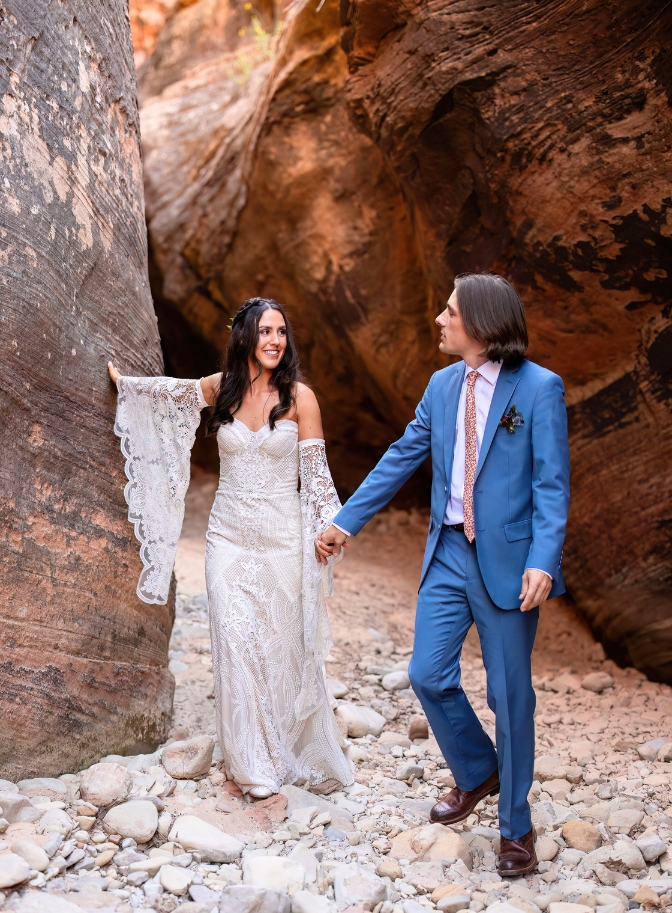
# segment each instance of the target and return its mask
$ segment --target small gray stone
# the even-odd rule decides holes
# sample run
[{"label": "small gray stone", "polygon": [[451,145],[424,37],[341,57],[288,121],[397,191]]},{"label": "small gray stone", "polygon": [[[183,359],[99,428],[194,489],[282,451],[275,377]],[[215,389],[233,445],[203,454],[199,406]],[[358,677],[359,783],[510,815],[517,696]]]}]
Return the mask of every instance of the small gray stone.
[{"label": "small gray stone", "polygon": [[[299,891],[292,897],[291,913],[336,913],[338,908],[334,902],[322,895],[316,895],[306,891]],[[426,913],[424,906],[421,913]]]},{"label": "small gray stone", "polygon": [[411,760],[408,760],[400,764],[396,772],[396,779],[403,781],[408,781],[411,777],[418,778],[422,778],[425,769]]},{"label": "small gray stone", "polygon": [[335,898],[338,904],[346,906],[367,905],[372,909],[379,903],[385,901],[387,893],[385,883],[378,877],[355,863],[343,864],[338,866],[334,873],[334,884]]},{"label": "small gray stone", "polygon": [[133,887],[139,887],[144,883],[149,880],[149,876],[148,872],[144,871],[137,871],[127,874],[127,883]]},{"label": "small gray stone", "polygon": [[181,673],[188,671],[189,667],[188,664],[180,660],[173,659],[169,661],[168,668],[171,674],[175,676]]},{"label": "small gray stone", "polygon": [[[189,896],[197,903],[204,904],[210,910],[220,902],[221,892],[212,890],[204,885],[191,884],[188,890]],[[184,908],[180,906],[180,911]]]},{"label": "small gray stone", "polygon": [[383,677],[381,683],[383,688],[387,691],[392,692],[410,688],[410,680],[407,672],[402,670],[390,672]]},{"label": "small gray stone", "polygon": [[219,904],[219,913],[291,913],[291,903],[289,897],[279,892],[258,887],[238,885],[230,885],[222,893]]},{"label": "small gray stone", "polygon": [[635,841],[635,845],[640,850],[646,862],[655,862],[661,855],[667,851],[667,846],[656,834],[645,836]]},{"label": "small gray stone", "polygon": [[658,753],[662,747],[666,744],[668,740],[664,738],[657,738],[659,739],[650,740],[639,745],[637,749],[639,755],[643,760],[650,761],[656,760]]}]

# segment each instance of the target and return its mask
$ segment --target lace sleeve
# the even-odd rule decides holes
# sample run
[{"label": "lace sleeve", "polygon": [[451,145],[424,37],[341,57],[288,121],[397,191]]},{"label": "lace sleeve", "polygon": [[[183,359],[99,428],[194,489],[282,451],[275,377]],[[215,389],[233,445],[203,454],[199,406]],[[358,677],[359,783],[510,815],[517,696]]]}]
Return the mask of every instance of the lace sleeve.
[{"label": "lace sleeve", "polygon": [[140,378],[122,376],[117,380],[118,400],[114,431],[121,439],[121,450],[126,459],[125,470],[128,480],[124,492],[128,508],[128,520],[134,524],[135,534],[141,544],[140,553],[143,565],[136,592],[140,599],[150,604],[167,602],[172,571],[184,514],[184,500],[190,477],[190,453],[200,419],[200,411],[205,403],[199,381],[157,377]]},{"label": "lace sleeve", "polygon": [[301,689],[296,708],[298,717],[302,719],[313,713],[325,694],[324,660],[332,645],[325,597],[333,593],[333,565],[336,559],[330,559],[327,568],[318,563],[315,556],[313,543],[316,535],[328,527],[341,506],[332,479],[327,462],[324,440],[310,439],[299,442],[299,464],[302,529],[303,570],[302,575],[302,598],[304,621],[305,662]]}]

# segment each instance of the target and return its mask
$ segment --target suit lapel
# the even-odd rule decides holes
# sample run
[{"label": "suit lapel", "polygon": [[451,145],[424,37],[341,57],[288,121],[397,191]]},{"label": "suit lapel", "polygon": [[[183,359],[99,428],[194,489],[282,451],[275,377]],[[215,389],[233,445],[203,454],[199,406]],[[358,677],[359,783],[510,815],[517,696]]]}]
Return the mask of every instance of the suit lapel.
[{"label": "suit lapel", "polygon": [[510,368],[503,364],[497,381],[484,431],[475,478],[477,478],[485,461],[501,418],[505,414],[508,404],[514,393],[520,378],[520,367]]},{"label": "suit lapel", "polygon": [[450,485],[455,438],[456,420],[462,384],[464,379],[464,362],[460,362],[461,369],[455,371],[452,375],[446,389],[446,403],[444,417],[444,458],[446,477]]}]

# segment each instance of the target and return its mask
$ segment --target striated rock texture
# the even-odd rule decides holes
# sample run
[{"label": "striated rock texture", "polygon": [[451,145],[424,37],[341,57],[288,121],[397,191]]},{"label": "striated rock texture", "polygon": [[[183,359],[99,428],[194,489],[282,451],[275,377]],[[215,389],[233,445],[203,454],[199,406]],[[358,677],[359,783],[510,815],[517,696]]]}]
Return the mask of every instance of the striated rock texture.
[{"label": "striated rock texture", "polygon": [[[532,337],[530,357],[563,375],[568,393],[573,461],[573,500],[565,563],[568,587],[612,657],[672,682],[671,392],[672,382],[672,216],[670,7],[661,2],[509,2],[485,5],[462,0],[439,4],[423,0],[327,0],[319,11],[307,2],[292,5],[273,57],[247,68],[251,44],[229,45],[224,26],[209,36],[209,58],[186,65],[184,48],[165,31],[142,76],[147,205],[155,299],[170,370],[190,375],[211,371],[226,336],[226,319],[247,295],[266,294],[287,302],[299,330],[303,362],[323,406],[334,476],[347,495],[406,424],[431,372],[441,366],[432,322],[458,271],[489,267],[514,281],[527,307]],[[172,20],[177,22],[215,0],[200,0]],[[235,15],[235,9],[219,1],[222,22]],[[166,64],[171,46],[181,66]]]},{"label": "striated rock texture", "polygon": [[175,607],[145,605],[134,594],[141,563],[123,497],[123,461],[113,429],[115,395],[104,366],[111,355],[129,372],[162,372],[162,359],[148,283],[138,119],[130,33],[123,0],[106,0],[94,6],[81,0],[49,5],[39,0],[6,3],[1,25],[0,115],[1,143],[0,231],[3,269],[0,284],[0,417],[3,451],[0,463],[0,727],[0,776],[11,780],[77,769],[108,752],[147,749],[165,737],[175,685],[167,669],[167,645]]}]

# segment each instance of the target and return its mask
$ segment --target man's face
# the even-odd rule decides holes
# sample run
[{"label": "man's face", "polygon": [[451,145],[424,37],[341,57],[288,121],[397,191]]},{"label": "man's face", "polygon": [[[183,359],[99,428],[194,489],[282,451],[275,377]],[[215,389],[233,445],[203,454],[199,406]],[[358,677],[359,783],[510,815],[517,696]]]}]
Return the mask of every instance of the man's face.
[{"label": "man's face", "polygon": [[436,319],[436,323],[440,329],[441,333],[439,348],[443,354],[463,357],[474,348],[474,340],[466,333],[460,313],[456,291],[454,290],[447,302],[446,308]]}]

